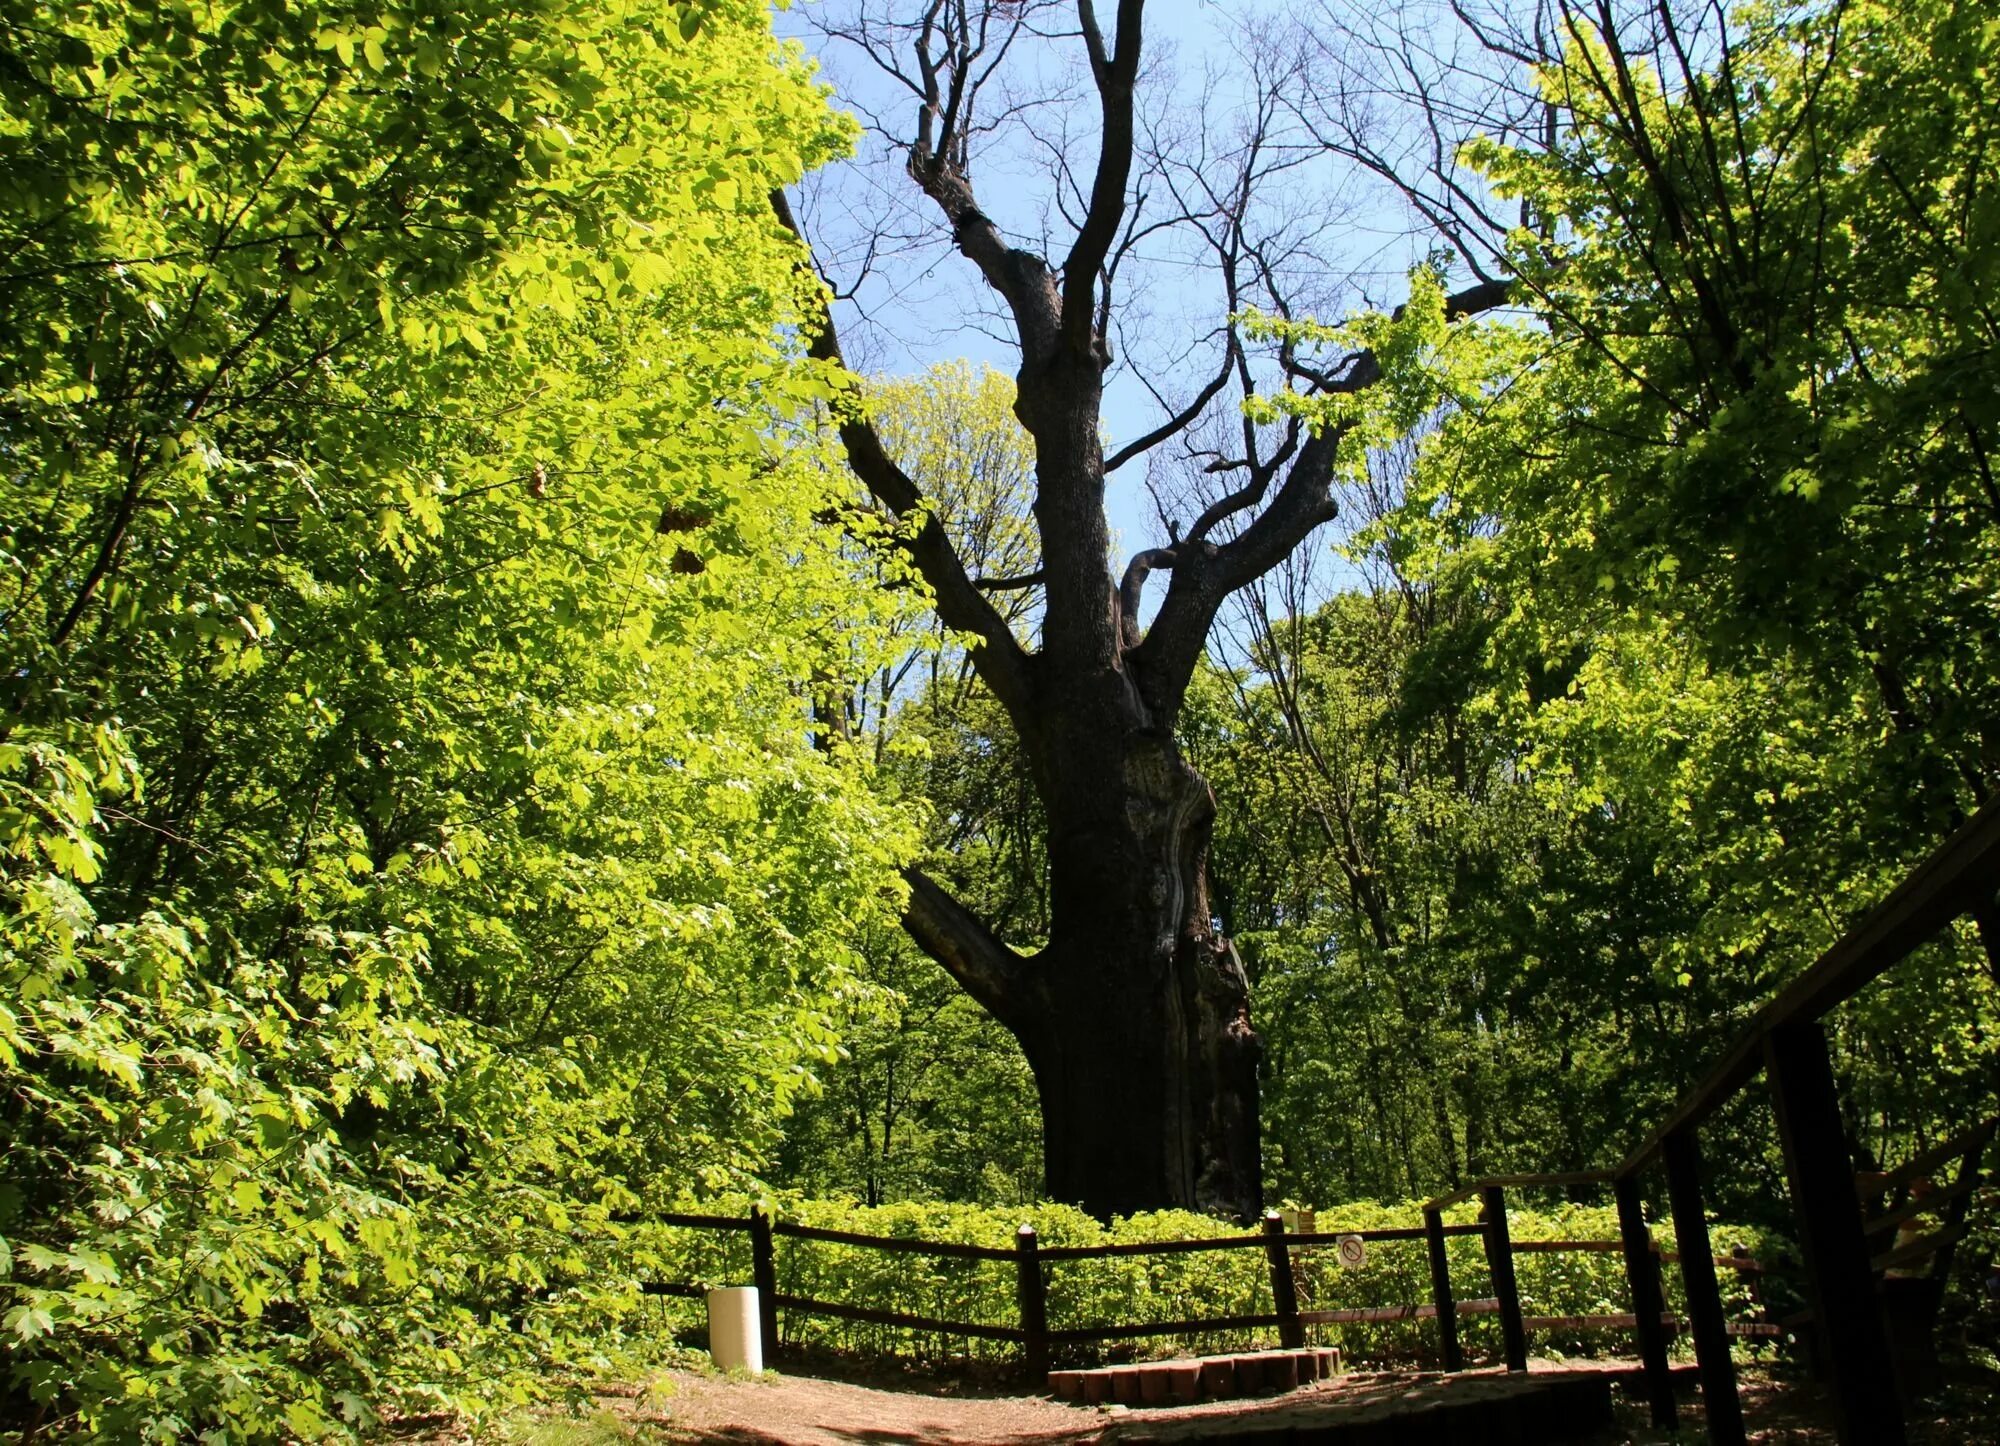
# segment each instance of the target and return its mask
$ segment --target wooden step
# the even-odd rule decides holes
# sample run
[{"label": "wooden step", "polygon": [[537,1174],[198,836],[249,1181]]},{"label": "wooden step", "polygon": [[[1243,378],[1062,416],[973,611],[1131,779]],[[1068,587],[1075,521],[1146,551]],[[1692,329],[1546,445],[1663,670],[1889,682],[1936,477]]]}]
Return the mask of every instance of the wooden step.
[{"label": "wooden step", "polygon": [[1060,1370],[1049,1373],[1048,1386],[1057,1399],[1083,1405],[1115,1403],[1131,1406],[1159,1406],[1287,1392],[1337,1377],[1341,1368],[1338,1348],[1319,1347],[1294,1350],[1254,1352],[1215,1357],[1138,1362],[1087,1370]]}]

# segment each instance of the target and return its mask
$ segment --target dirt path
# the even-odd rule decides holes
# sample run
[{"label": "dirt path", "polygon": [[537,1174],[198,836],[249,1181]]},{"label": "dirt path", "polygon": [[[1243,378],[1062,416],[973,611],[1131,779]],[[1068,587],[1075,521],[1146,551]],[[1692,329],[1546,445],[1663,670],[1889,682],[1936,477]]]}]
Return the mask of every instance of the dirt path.
[{"label": "dirt path", "polygon": [[741,1381],[684,1373],[670,1373],[673,1390],[657,1408],[668,1441],[796,1446],[849,1446],[853,1443],[908,1443],[913,1446],[1049,1446],[1101,1440],[1107,1417],[1037,1397],[947,1395],[934,1388],[883,1389],[840,1381],[780,1375]]},{"label": "dirt path", "polygon": [[[676,1446],[1074,1446],[1153,1439],[1161,1423],[1180,1423],[1163,1435],[1192,1441],[1208,1438],[1197,1423],[1203,1417],[1281,1426],[1293,1413],[1325,1408],[1332,1393],[1358,1410],[1379,1409],[1437,1377],[1352,1375],[1285,1396],[1150,1409],[1082,1408],[945,1379],[894,1375],[856,1381],[772,1372],[759,1379],[727,1378],[708,1373],[672,1370],[657,1377],[649,1389],[598,1396],[598,1410],[579,1417],[557,1412],[519,1418],[490,1439],[533,1446],[609,1446],[620,1442],[672,1443]],[[1819,1389],[1796,1381],[1778,1382],[1754,1369],[1746,1374],[1744,1397],[1749,1439],[1759,1446],[1833,1446],[1830,1406]],[[1912,1422],[1912,1440],[1920,1446],[1949,1446],[2000,1440],[2000,1394],[1967,1388],[1956,1391],[1950,1404],[1933,1403]],[[1682,1397],[1682,1433],[1671,1436],[1649,1428],[1641,1402],[1622,1398],[1618,1426],[1604,1436],[1602,1446],[1650,1446],[1699,1437],[1702,1427],[1698,1398]],[[473,1436],[450,1430],[404,1436],[411,1446],[460,1446]],[[1454,1393],[1485,1390],[1481,1382],[1459,1377]],[[1502,1388],[1506,1378],[1494,1372],[1491,1387]]]},{"label": "dirt path", "polygon": [[[661,1379],[662,1392],[644,1406],[633,1403],[630,1413],[636,1439],[738,1446],[850,1446],[854,1443],[894,1443],[898,1446],[1068,1446],[1072,1443],[1115,1443],[1138,1435],[1151,1439],[1153,1426],[1172,1422],[1190,1440],[1201,1437],[1196,1422],[1209,1417],[1236,1423],[1267,1415],[1287,1424],[1336,1394],[1344,1407],[1386,1406],[1416,1384],[1410,1375],[1352,1375],[1277,1397],[1154,1408],[1087,1408],[1056,1403],[1048,1398],[983,1393],[915,1379],[885,1386],[774,1373],[753,1381],[674,1371]],[[1457,1390],[1511,1389],[1498,1373],[1488,1383],[1461,1379]]]}]

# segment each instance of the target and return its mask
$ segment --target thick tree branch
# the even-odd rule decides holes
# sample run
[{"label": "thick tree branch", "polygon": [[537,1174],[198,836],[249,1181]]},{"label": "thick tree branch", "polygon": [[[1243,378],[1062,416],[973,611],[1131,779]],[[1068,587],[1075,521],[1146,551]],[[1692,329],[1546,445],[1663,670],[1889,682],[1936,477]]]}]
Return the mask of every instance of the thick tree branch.
[{"label": "thick tree branch", "polygon": [[1137,646],[1140,640],[1138,616],[1145,584],[1152,570],[1171,570],[1178,562],[1179,554],[1176,548],[1148,549],[1134,556],[1129,562],[1119,589],[1120,622],[1123,645],[1128,648]]},{"label": "thick tree branch", "polygon": [[982,591],[989,592],[1025,590],[1042,584],[1046,581],[1043,571],[1039,570],[1017,577],[979,578],[974,580],[973,585]]},{"label": "thick tree branch", "polygon": [[1063,269],[1062,322],[1064,343],[1080,354],[1092,345],[1097,322],[1093,293],[1123,216],[1134,151],[1134,90],[1141,48],[1143,0],[1119,0],[1115,51],[1107,56],[1091,0],[1078,0],[1079,19],[1100,99],[1102,135],[1089,208]]},{"label": "thick tree branch", "polygon": [[921,870],[911,866],[902,871],[911,891],[903,919],[904,928],[926,955],[938,962],[971,997],[1004,1025],[1021,1018],[1028,1003],[1029,961],[1003,943],[988,927]]},{"label": "thick tree branch", "polygon": [[[1281,564],[1316,528],[1336,518],[1339,509],[1331,490],[1341,430],[1307,435],[1298,447],[1282,485],[1266,507],[1232,540],[1220,545],[1207,541],[1206,527],[1261,500],[1270,475],[1224,498],[1206,512],[1194,531],[1177,548],[1172,581],[1155,622],[1132,654],[1142,690],[1157,716],[1170,717],[1176,712],[1222,600]],[[1447,318],[1457,319],[1505,304],[1509,283],[1489,280],[1454,295],[1445,303]],[[1356,393],[1381,380],[1380,363],[1371,351],[1355,354],[1338,377],[1325,378],[1321,391]]]},{"label": "thick tree branch", "polygon": [[[979,640],[969,654],[976,672],[1026,734],[1029,730],[1033,693],[1030,660],[1002,616],[973,583],[949,537],[934,515],[924,510],[923,522],[901,542],[933,592],[937,613],[947,626]],[[875,499],[903,521],[922,510],[924,499],[919,486],[888,456],[873,425],[852,406],[839,409],[839,434],[850,468]],[[841,363],[838,334],[821,292],[821,315],[810,345],[810,354],[818,359]],[[783,192],[772,192],[771,203],[781,223],[806,245]]]}]

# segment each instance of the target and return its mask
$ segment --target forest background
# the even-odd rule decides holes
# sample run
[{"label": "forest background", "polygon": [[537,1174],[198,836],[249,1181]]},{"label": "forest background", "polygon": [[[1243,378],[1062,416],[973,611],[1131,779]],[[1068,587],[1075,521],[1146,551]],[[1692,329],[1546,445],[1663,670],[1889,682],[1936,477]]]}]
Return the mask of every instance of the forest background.
[{"label": "forest background", "polygon": [[[825,423],[860,397],[962,551],[993,577],[1031,569],[1033,463],[1006,378],[965,364],[861,383],[801,350],[821,292],[767,201],[856,138],[758,4],[63,6],[5,3],[0,185],[2,682],[1,1217],[8,1428],[136,1439],[318,1437],[367,1430],[386,1406],[495,1410],[553,1371],[607,1371],[644,1345],[627,1216],[724,1191],[1024,1206],[1042,1193],[1035,1091],[1018,1047],[900,932],[901,866],[919,859],[1024,948],[1047,926],[1036,800],[999,711],[911,583],[895,519],[859,502]],[[1216,631],[1183,720],[1184,747],[1217,791],[1212,898],[1254,991],[1268,1199],[1393,1202],[1486,1172],[1599,1164],[1693,1079],[1746,1014],[1994,789],[1996,572],[1996,26],[1955,5],[1851,3],[1688,15],[1688,44],[1669,43],[1654,11],[1562,13],[1514,84],[1549,128],[1491,127],[1429,175],[1403,169],[1324,80],[1421,47],[1346,14],[1242,27],[1240,56],[1304,55],[1276,74],[1332,151],[1445,225],[1396,314],[1270,316],[1250,328],[1289,355],[1383,358],[1379,401],[1264,399],[1249,426],[1352,426],[1339,527],[1241,595]],[[1999,939],[1981,918],[1841,1016],[1834,1038],[1858,1149],[1894,1158],[1991,1105]],[[1766,1221],[1783,1194],[1768,1123],[1743,1104],[1717,1184],[1725,1217]],[[1514,281],[1514,313],[1446,320],[1445,285],[1470,270]],[[1152,496],[1172,500],[1199,451],[1159,460]]]}]

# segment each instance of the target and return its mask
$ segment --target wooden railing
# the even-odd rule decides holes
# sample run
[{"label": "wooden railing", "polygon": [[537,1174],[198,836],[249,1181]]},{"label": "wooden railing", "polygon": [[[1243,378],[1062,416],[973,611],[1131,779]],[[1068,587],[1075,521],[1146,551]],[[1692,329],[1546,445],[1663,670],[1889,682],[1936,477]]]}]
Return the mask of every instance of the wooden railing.
[{"label": "wooden railing", "polygon": [[[1479,1194],[1484,1203],[1509,1367],[1525,1369],[1527,1320],[1519,1314],[1510,1250],[1506,1245],[1505,1194],[1508,1189],[1610,1186],[1616,1204],[1636,1337],[1654,1423],[1670,1430],[1678,1418],[1667,1356],[1668,1329],[1659,1272],[1661,1259],[1677,1259],[1681,1269],[1709,1438],[1733,1446],[1746,1439],[1716,1267],[1743,1268],[1711,1251],[1704,1209],[1698,1132],[1702,1124],[1762,1073],[1770,1090],[1799,1234],[1804,1282],[1837,1410],[1839,1439],[1848,1446],[1899,1446],[1906,1438],[1863,1220],[1822,1019],[1961,917],[1991,907],[2000,884],[2000,802],[1983,808],[1800,976],[1759,1011],[1717,1064],[1620,1163],[1608,1170],[1490,1177],[1427,1203],[1426,1221],[1436,1223],[1445,1209]],[[1655,1248],[1643,1211],[1640,1185],[1655,1165],[1664,1171],[1677,1252],[1667,1257]],[[1460,1365],[1441,1250],[1433,1246],[1432,1258],[1441,1344],[1449,1369]]]},{"label": "wooden railing", "polygon": [[[1229,1331],[1275,1329],[1283,1346],[1294,1349],[1304,1345],[1306,1327],[1317,1324],[1376,1323],[1427,1317],[1434,1307],[1414,1304],[1339,1310],[1304,1310],[1300,1306],[1291,1252],[1301,1248],[1330,1247],[1351,1236],[1366,1242],[1433,1240],[1437,1250],[1449,1235],[1490,1234],[1487,1224],[1475,1223],[1328,1232],[1287,1232],[1280,1214],[1268,1213],[1258,1233],[1190,1239],[1043,1248],[1032,1225],[1020,1226],[1013,1249],[901,1237],[884,1237],[777,1221],[755,1206],[747,1216],[672,1214],[645,1217],[650,1224],[749,1234],[753,1282],[759,1289],[760,1333],[767,1356],[779,1346],[778,1311],[843,1319],[928,1333],[1019,1343],[1030,1374],[1046,1374],[1051,1347],[1169,1335],[1187,1336]],[[1272,1312],[1137,1323],[1115,1323],[1051,1330],[1047,1318],[1048,1270],[1062,1262],[1259,1248],[1265,1256],[1273,1305]],[[1017,1326],[959,1321],[782,1293],[778,1288],[775,1239],[780,1237],[947,1258],[1015,1263]],[[650,1295],[700,1299],[704,1287],[685,1282],[648,1282],[641,1288]],[[1456,1302],[1455,1314],[1499,1313],[1501,1301],[1485,1299]]]}]

